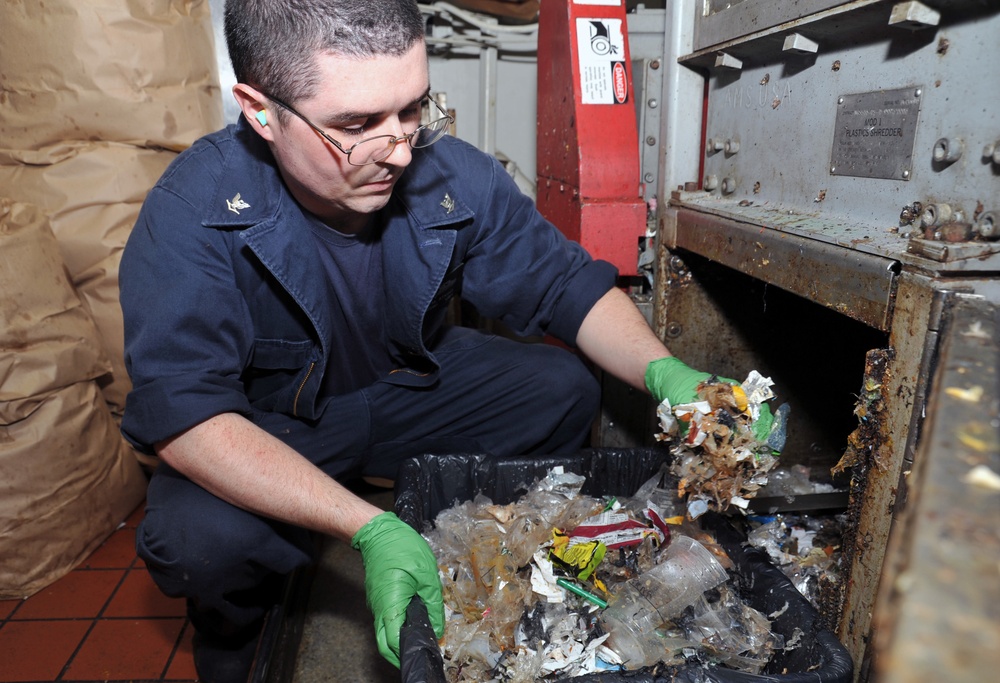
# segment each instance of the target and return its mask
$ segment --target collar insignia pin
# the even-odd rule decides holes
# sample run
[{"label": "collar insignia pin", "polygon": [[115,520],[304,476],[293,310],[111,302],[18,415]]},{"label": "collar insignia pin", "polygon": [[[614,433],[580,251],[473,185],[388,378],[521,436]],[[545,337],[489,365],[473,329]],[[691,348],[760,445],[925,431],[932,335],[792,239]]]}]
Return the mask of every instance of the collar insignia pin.
[{"label": "collar insignia pin", "polygon": [[449,214],[454,210],[455,206],[455,202],[448,193],[446,193],[443,200],[440,204],[446,211]]},{"label": "collar insignia pin", "polygon": [[237,193],[232,200],[226,200],[228,210],[229,210],[238,215],[240,214],[240,210],[244,209],[251,208],[249,204],[242,200],[241,193]]}]

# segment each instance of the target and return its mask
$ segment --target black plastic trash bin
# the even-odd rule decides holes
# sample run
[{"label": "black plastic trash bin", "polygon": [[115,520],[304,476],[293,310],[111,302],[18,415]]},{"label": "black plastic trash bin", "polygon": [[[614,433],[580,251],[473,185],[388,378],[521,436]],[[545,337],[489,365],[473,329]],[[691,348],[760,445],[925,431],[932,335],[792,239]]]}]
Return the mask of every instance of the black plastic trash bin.
[{"label": "black plastic trash bin", "polygon": [[[654,667],[631,672],[608,672],[561,679],[566,683],[705,683],[850,683],[854,666],[847,651],[833,633],[821,626],[818,612],[761,550],[746,545],[744,535],[721,515],[709,514],[701,518],[703,528],[712,533],[734,562],[734,581],[749,605],[766,615],[775,614],[771,628],[795,646],[776,652],[761,674],[750,674],[716,666]],[[591,449],[569,456],[498,458],[482,455],[425,455],[403,463],[395,484],[395,513],[419,531],[427,530],[439,512],[483,493],[499,505],[514,502],[555,465],[587,478],[581,494],[597,497],[604,495],[629,496],[658,471],[670,456],[664,449]],[[421,624],[418,610],[402,635],[402,683],[443,682],[442,660],[424,612]]]}]

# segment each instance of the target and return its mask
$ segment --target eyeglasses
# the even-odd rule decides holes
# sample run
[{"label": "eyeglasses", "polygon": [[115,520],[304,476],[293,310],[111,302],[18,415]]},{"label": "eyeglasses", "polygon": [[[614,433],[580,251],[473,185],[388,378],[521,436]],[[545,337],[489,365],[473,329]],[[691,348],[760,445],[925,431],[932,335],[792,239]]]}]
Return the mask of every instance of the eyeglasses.
[{"label": "eyeglasses", "polygon": [[322,129],[288,104],[273,96],[262,93],[267,98],[302,120],[327,141],[347,156],[350,165],[361,166],[379,162],[390,156],[399,142],[405,141],[414,149],[428,147],[445,135],[448,127],[454,120],[432,97],[424,98],[434,105],[443,116],[418,127],[412,132],[403,136],[381,135],[364,139],[346,149]]}]

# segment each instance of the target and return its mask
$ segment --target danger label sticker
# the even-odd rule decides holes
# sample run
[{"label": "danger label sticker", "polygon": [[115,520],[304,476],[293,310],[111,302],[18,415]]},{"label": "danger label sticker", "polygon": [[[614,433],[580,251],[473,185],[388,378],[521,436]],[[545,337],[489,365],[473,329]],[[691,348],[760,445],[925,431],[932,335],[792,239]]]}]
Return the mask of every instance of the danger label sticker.
[{"label": "danger label sticker", "polygon": [[579,66],[581,85],[581,100],[583,104],[624,104],[628,102],[628,83],[625,56],[624,37],[622,31],[622,21],[617,19],[579,18],[576,20]]}]

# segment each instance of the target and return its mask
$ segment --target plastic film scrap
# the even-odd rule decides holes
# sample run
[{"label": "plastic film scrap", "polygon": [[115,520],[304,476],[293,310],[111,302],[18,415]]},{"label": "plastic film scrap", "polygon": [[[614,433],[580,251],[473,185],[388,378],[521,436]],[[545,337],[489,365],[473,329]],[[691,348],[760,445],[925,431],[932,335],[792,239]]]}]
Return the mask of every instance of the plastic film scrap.
[{"label": "plastic film scrap", "polygon": [[441,644],[447,681],[492,681],[516,683],[666,666],[715,665],[756,675],[784,643],[781,635],[771,632],[768,617],[743,602],[728,580],[732,561],[707,533],[686,520],[665,466],[628,497],[582,495],[585,477],[554,467],[514,502],[499,506],[483,494],[441,511],[424,534],[439,561],[446,608],[446,632]]},{"label": "plastic film scrap", "polygon": [[710,510],[724,513],[731,508],[746,512],[749,502],[768,481],[768,474],[778,463],[776,455],[784,443],[788,406],[783,406],[776,411],[774,425],[769,434],[758,437],[751,428],[760,415],[762,405],[774,397],[771,380],[753,370],[740,386],[714,377],[698,386],[698,402],[673,406],[666,400],[656,409],[662,432],[654,436],[659,440],[667,442],[674,457],[672,471],[679,478],[678,495],[687,501],[686,513],[693,520]]},{"label": "plastic film scrap", "polygon": [[749,544],[765,551],[770,559],[789,579],[800,593],[816,608],[821,610],[824,592],[835,590],[840,583],[841,541],[847,515],[841,514],[812,515],[787,513],[775,515],[753,516],[749,517],[750,531],[747,539]]}]

